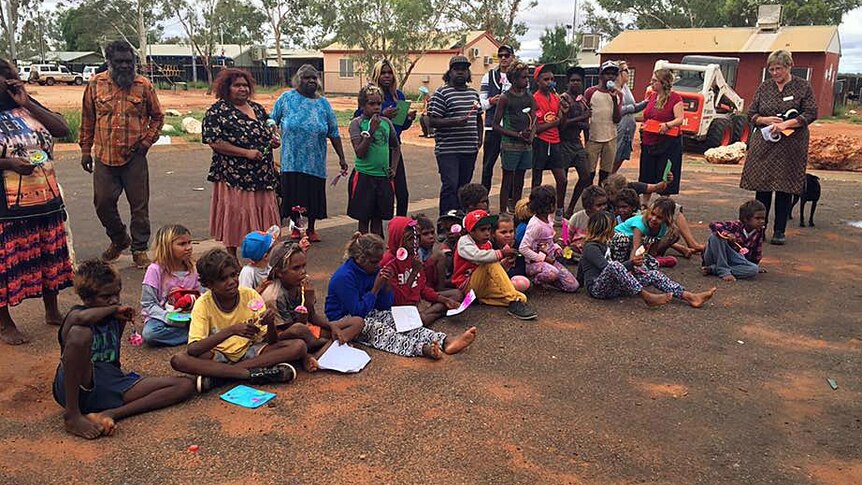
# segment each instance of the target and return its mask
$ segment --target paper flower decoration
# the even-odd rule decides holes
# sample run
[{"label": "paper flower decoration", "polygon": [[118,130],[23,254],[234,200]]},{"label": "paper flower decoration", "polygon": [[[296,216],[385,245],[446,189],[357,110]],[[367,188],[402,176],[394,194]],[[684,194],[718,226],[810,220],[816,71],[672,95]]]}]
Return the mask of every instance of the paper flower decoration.
[{"label": "paper flower decoration", "polygon": [[306,314],[308,313],[308,308],[303,305],[299,305],[294,308],[295,313]]},{"label": "paper flower decoration", "polygon": [[143,345],[143,339],[140,333],[133,327],[132,332],[128,338],[128,341],[130,345],[137,347]]},{"label": "paper flower decoration", "polygon": [[265,304],[263,299],[257,299],[250,301],[248,304],[248,308],[254,312],[257,312],[261,310],[265,307]]},{"label": "paper flower decoration", "polygon": [[396,252],[396,256],[397,260],[401,261],[405,261],[408,257],[409,255],[407,249],[403,247],[400,247]]},{"label": "paper flower decoration", "polygon": [[744,256],[748,254],[749,252],[748,248],[742,247],[739,250],[739,254],[743,255]]},{"label": "paper flower decoration", "polygon": [[37,166],[41,165],[45,163],[49,160],[48,154],[42,150],[34,150],[29,152],[29,160],[31,164]]},{"label": "paper flower decoration", "polygon": [[454,223],[450,228],[450,232],[453,234],[460,234],[462,231],[462,227],[460,224]]}]

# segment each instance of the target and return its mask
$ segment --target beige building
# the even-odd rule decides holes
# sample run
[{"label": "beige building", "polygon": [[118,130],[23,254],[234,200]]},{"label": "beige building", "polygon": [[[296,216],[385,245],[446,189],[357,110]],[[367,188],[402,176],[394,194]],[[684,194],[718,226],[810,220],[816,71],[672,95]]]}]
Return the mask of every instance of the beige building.
[{"label": "beige building", "polygon": [[[483,31],[471,31],[464,36],[458,35],[457,39],[427,51],[423,54],[418,52],[411,55],[419,58],[409,77],[399,88],[407,94],[417,94],[422,85],[433,91],[443,84],[442,76],[448,69],[448,60],[455,55],[464,55],[471,59],[472,86],[478,90],[481,77],[497,64],[496,53],[500,44],[490,33]],[[335,42],[322,50],[324,69],[323,85],[327,94],[354,94],[368,82],[368,73],[364,72],[360,62],[354,59],[361,50]]]}]

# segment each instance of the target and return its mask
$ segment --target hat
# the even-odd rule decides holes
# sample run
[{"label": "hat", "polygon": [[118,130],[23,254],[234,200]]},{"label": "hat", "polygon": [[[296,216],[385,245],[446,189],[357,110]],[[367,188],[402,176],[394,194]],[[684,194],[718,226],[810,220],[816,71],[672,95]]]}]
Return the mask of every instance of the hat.
[{"label": "hat", "polygon": [[273,236],[269,233],[258,231],[253,231],[245,236],[242,242],[241,249],[241,255],[242,257],[256,262],[262,260],[270,249],[274,240]]},{"label": "hat", "polygon": [[441,214],[438,219],[438,222],[447,221],[451,221],[456,222],[460,224],[463,220],[464,214],[461,210],[453,209],[443,214]]},{"label": "hat", "polygon": [[456,55],[451,58],[449,62],[449,66],[450,68],[458,64],[465,64],[470,67],[471,63],[468,58],[462,55]]},{"label": "hat", "polygon": [[514,49],[511,45],[505,44],[501,45],[497,50],[498,53],[505,50],[514,55]]},{"label": "hat", "polygon": [[475,210],[468,213],[464,218],[464,225],[468,232],[473,230],[476,226],[488,224],[489,225],[495,225],[498,219],[498,215],[489,215],[485,210]]},{"label": "hat", "polygon": [[619,72],[619,67],[617,63],[609,60],[602,63],[600,69],[600,73],[602,73],[607,70],[611,69],[617,72]]}]

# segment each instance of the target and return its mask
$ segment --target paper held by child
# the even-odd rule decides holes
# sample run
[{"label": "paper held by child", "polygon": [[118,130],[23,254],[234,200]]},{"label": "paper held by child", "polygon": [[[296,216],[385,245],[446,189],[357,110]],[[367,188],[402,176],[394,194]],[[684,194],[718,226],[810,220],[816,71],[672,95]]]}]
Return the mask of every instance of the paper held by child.
[{"label": "paper held by child", "polygon": [[318,360],[318,365],[320,369],[337,371],[343,373],[355,373],[361,371],[371,360],[370,356],[364,351],[339,342],[336,340]]},{"label": "paper held by child", "polygon": [[265,404],[269,401],[276,397],[276,394],[267,392],[243,385],[238,385],[220,396],[221,400],[243,407],[253,409],[257,408]]},{"label": "paper held by child", "polygon": [[669,174],[671,173],[672,169],[672,164],[671,160],[667,160],[665,168],[663,173],[662,180],[667,183],[668,181]]},{"label": "paper held by child", "polygon": [[396,331],[400,333],[406,332],[423,326],[419,312],[417,307],[413,306],[393,306],[391,310],[396,327]]},{"label": "paper held by child", "polygon": [[475,292],[472,289],[465,297],[458,308],[449,310],[446,312],[446,316],[453,316],[457,315],[461,313],[465,310],[472,304],[476,297]]},{"label": "paper held by child", "polygon": [[392,118],[392,123],[396,126],[402,126],[405,124],[409,111],[411,104],[409,101],[402,100],[397,102],[397,113],[393,119]]}]

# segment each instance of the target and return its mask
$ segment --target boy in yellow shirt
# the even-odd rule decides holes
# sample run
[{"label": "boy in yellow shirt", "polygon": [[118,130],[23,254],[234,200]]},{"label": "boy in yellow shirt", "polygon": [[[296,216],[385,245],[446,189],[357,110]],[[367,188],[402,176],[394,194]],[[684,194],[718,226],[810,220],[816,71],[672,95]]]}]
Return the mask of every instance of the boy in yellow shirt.
[{"label": "boy in yellow shirt", "polygon": [[209,290],[195,302],[189,332],[189,343],[185,353],[175,355],[170,362],[175,370],[197,376],[197,392],[203,392],[231,380],[247,380],[255,384],[291,382],[296,376],[296,370],[288,362],[304,359],[307,350],[304,341],[296,339],[279,341],[275,325],[274,311],[266,309],[261,296],[253,289],[239,286],[240,265],[237,260],[223,249],[213,249],[204,254],[197,262],[196,267],[201,284]]}]

